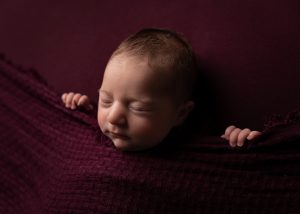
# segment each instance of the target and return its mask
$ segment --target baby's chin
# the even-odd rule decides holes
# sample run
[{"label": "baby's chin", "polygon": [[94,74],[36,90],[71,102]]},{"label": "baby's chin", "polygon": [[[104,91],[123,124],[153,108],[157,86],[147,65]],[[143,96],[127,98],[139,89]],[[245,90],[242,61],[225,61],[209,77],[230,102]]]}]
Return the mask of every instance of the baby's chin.
[{"label": "baby's chin", "polygon": [[113,143],[117,150],[125,152],[135,152],[147,150],[157,145],[158,143],[154,145],[146,145],[142,143],[135,142],[129,141],[131,140],[125,141],[124,141],[120,139],[111,139]]},{"label": "baby's chin", "polygon": [[150,149],[158,145],[160,143],[159,140],[157,144],[157,142],[147,142],[144,140],[139,139],[139,140],[128,137],[124,138],[111,135],[104,130],[100,128],[103,134],[110,138],[116,149],[120,151],[129,152],[134,152],[146,150]]},{"label": "baby's chin", "polygon": [[120,151],[129,152],[141,151],[144,150],[142,147],[136,145],[129,141],[125,141],[120,139],[111,139],[116,149]]}]

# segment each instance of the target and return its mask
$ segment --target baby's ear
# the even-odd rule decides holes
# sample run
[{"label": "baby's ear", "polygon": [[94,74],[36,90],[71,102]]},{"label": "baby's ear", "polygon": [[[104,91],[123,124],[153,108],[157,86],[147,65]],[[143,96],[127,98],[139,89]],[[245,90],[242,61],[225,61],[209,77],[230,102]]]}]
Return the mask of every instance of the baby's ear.
[{"label": "baby's ear", "polygon": [[178,110],[177,115],[177,119],[176,117],[175,124],[173,125],[177,126],[183,123],[186,118],[188,117],[189,113],[193,110],[195,105],[193,101],[188,101],[182,104],[181,105]]}]

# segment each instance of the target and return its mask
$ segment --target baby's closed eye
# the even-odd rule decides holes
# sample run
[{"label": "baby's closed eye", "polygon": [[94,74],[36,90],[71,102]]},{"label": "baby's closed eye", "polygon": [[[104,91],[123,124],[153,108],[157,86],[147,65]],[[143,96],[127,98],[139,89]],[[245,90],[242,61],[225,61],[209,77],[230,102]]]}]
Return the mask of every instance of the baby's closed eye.
[{"label": "baby's closed eye", "polygon": [[100,104],[104,107],[110,107],[108,106],[112,105],[113,101],[114,100],[110,97],[104,94],[102,94],[102,96],[101,94],[99,98]]},{"label": "baby's closed eye", "polygon": [[105,98],[100,98],[100,102],[106,104],[111,104],[112,102],[112,100]]},{"label": "baby's closed eye", "polygon": [[152,110],[148,107],[140,106],[129,106],[130,109],[136,111],[144,112],[148,112]]},{"label": "baby's closed eye", "polygon": [[142,113],[149,113],[153,111],[153,107],[149,105],[135,103],[130,105],[129,104],[129,109],[133,111],[133,112]]}]

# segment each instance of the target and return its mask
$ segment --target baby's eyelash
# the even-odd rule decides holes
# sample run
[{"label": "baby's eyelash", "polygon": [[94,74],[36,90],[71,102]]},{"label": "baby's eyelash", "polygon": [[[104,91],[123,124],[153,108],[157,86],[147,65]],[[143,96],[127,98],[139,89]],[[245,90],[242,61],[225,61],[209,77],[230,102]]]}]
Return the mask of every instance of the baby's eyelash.
[{"label": "baby's eyelash", "polygon": [[152,111],[151,108],[138,106],[130,106],[129,108],[133,110],[133,111],[142,112],[151,112]]},{"label": "baby's eyelash", "polygon": [[106,103],[112,103],[112,101],[107,99],[102,99],[104,98],[100,99],[101,102]]}]

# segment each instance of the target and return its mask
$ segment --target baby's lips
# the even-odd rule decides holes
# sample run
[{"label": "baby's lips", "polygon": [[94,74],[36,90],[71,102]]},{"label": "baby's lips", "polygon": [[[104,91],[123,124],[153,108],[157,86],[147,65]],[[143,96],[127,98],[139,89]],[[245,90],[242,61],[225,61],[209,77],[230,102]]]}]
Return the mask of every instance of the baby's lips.
[{"label": "baby's lips", "polygon": [[111,137],[115,138],[124,139],[122,140],[127,140],[130,138],[126,135],[118,133],[110,132]]}]

